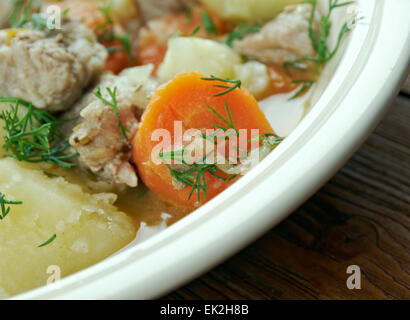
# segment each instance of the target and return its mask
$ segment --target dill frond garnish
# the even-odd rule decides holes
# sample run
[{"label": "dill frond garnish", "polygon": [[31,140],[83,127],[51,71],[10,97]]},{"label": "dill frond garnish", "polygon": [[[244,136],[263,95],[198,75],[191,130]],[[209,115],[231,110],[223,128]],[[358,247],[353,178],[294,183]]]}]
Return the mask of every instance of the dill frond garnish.
[{"label": "dill frond garnish", "polygon": [[38,248],[44,247],[48,245],[54,241],[56,239],[57,235],[55,234],[52,236],[46,241],[37,247],[40,247]]},{"label": "dill frond garnish", "polygon": [[228,120],[224,119],[215,109],[208,105],[205,105],[208,109],[212,111],[223,123],[227,125],[228,128],[215,124],[211,124],[217,129],[219,129],[224,131],[225,132],[231,129],[235,132],[236,136],[239,136],[239,134],[238,130],[234,126],[231,114],[228,104],[225,101],[225,108],[228,116]]},{"label": "dill frond garnish", "polygon": [[[78,156],[78,153],[66,154],[70,146],[63,138],[60,127],[65,121],[60,121],[47,111],[38,110],[32,104],[21,99],[0,97],[0,103],[12,103],[9,110],[1,111],[0,118],[4,123],[4,128],[6,132],[3,148],[7,151],[12,153],[5,156],[21,161],[36,163],[44,162],[56,164],[67,169],[77,165],[67,161]],[[26,112],[24,116],[20,118],[19,114],[19,110],[22,105]]]},{"label": "dill frond garnish", "polygon": [[218,33],[218,31],[212,20],[210,16],[207,12],[203,12],[202,15],[202,20],[205,27],[205,28],[209,34],[213,35],[217,35]]},{"label": "dill frond garnish", "polygon": [[211,75],[209,78],[205,77],[201,78],[201,80],[210,81],[215,81],[224,82],[228,84],[233,84],[232,86],[219,84],[215,84],[214,87],[226,89],[228,89],[224,91],[213,96],[217,97],[222,96],[229,93],[238,88],[238,89],[241,88],[242,84],[241,80],[233,80],[221,78]]},{"label": "dill frond garnish", "polygon": [[20,205],[24,203],[21,201],[12,201],[6,200],[5,195],[4,196],[1,192],[0,195],[0,220],[2,220],[10,213],[11,209],[10,205]]},{"label": "dill frond garnish", "polygon": [[106,89],[112,100],[111,102],[104,98],[101,92],[101,88],[97,88],[97,91],[93,94],[105,104],[111,107],[113,110],[118,119],[118,127],[124,139],[128,142],[128,138],[127,134],[128,130],[124,127],[121,121],[118,106],[116,95],[117,95],[117,87],[113,87],[115,88],[112,90],[110,88],[106,88]]},{"label": "dill frond garnish", "polygon": [[233,44],[235,40],[241,40],[248,34],[255,33],[259,32],[261,28],[260,24],[255,22],[252,26],[252,24],[244,23],[238,23],[236,27],[233,31],[229,33],[225,43],[230,47],[233,47]]},{"label": "dill frond garnish", "polygon": [[121,51],[125,51],[133,61],[135,58],[132,51],[131,36],[129,33],[118,35],[114,32],[114,21],[111,15],[112,2],[110,2],[105,5],[99,7],[99,9],[103,14],[106,20],[99,25],[94,30],[100,43],[111,43],[117,41],[122,45],[118,46],[106,47],[109,54]]},{"label": "dill frond garnish", "polygon": [[312,4],[312,9],[309,21],[308,33],[312,43],[313,48],[317,55],[316,57],[311,57],[307,56],[293,61],[285,62],[283,66],[286,71],[290,73],[289,67],[305,71],[307,62],[312,62],[316,64],[319,70],[324,65],[332,59],[340,47],[341,42],[346,34],[352,29],[351,26],[355,24],[355,19],[352,23],[346,22],[344,23],[339,33],[337,42],[335,47],[333,50],[329,48],[327,42],[331,27],[332,26],[331,17],[332,12],[337,8],[343,7],[354,3],[354,1],[349,1],[341,3],[337,0],[329,0],[329,7],[327,15],[321,15],[319,32],[315,35],[313,28],[314,19],[317,9],[317,0],[306,0],[306,3]]},{"label": "dill frond garnish", "polygon": [[284,141],[284,138],[279,136],[279,135],[272,133],[267,133],[262,136],[259,136],[255,138],[250,140],[251,141],[257,141],[267,145],[272,148],[276,147]]},{"label": "dill frond garnish", "polygon": [[[38,1],[29,0],[31,1],[23,0],[15,0],[13,6],[12,12],[10,18],[11,28],[17,28],[15,29],[23,28],[27,24],[32,21],[34,12],[40,10],[40,5]],[[43,24],[43,26],[47,24]]]},{"label": "dill frond garnish", "polygon": [[300,89],[288,100],[293,100],[299,97],[309,90],[315,83],[317,81],[309,80],[293,80],[292,83],[297,84],[301,84],[301,85]]},{"label": "dill frond garnish", "polygon": [[189,37],[193,37],[197,35],[196,34],[200,31],[201,27],[200,25],[199,25],[195,27],[189,36]]},{"label": "dill frond garnish", "polygon": [[[15,29],[19,29],[23,28],[28,27],[33,30],[46,31],[55,31],[48,28],[48,20],[45,14],[40,14],[41,10],[41,1],[37,0],[15,0],[10,18],[10,24],[11,28]],[[65,17],[68,13],[69,9],[62,11],[62,17]]]},{"label": "dill frond garnish", "polygon": [[[181,183],[185,186],[191,186],[191,191],[188,200],[190,200],[196,191],[198,198],[198,202],[201,202],[201,193],[203,194],[205,201],[207,198],[207,192],[208,186],[206,180],[205,174],[208,173],[220,180],[228,182],[236,178],[237,174],[228,175],[219,169],[216,163],[208,163],[208,158],[214,154],[214,150],[203,157],[200,161],[190,164],[185,161],[184,157],[187,151],[185,146],[178,150],[164,151],[159,153],[159,157],[165,164],[168,168],[172,176],[176,181]],[[227,103],[225,101],[225,106],[227,113],[227,120],[212,107],[208,105],[204,105],[207,108],[219,118],[226,126],[226,127],[216,124],[212,124],[217,130],[215,134],[207,136],[201,133],[202,138],[215,143],[216,138],[226,138],[229,136],[220,135],[218,131],[226,132],[230,130],[234,131],[236,136],[240,134],[234,126],[230,110]],[[182,164],[182,168],[173,168],[169,162],[170,161],[176,161]],[[223,173],[226,177],[221,176]]]},{"label": "dill frond garnish", "polygon": [[43,174],[49,178],[51,179],[59,177],[58,175],[45,171],[43,171]]},{"label": "dill frond garnish", "polygon": [[[237,177],[237,175],[230,175],[227,179],[219,175],[224,173],[218,168],[216,164],[206,164],[206,155],[201,163],[197,163],[189,164],[182,160],[182,164],[186,166],[186,170],[178,171],[180,170],[172,168],[168,161],[169,160],[173,161],[174,160],[180,161],[187,149],[183,148],[175,152],[160,152],[159,157],[163,160],[165,164],[168,168],[173,178],[177,181],[185,185],[191,187],[191,191],[189,195],[188,200],[190,200],[195,192],[197,192],[198,202],[201,202],[201,194],[202,192],[206,202],[207,199],[207,194],[208,186],[206,180],[205,173],[208,173],[222,181],[227,182],[231,181]],[[178,153],[178,157],[174,156]]]},{"label": "dill frond garnish", "polygon": [[[317,72],[319,72],[324,66],[327,63],[332,59],[339,49],[342,41],[345,35],[352,30],[352,27],[357,21],[355,17],[352,22],[345,22],[340,30],[335,48],[330,49],[327,43],[328,37],[329,36],[332,24],[331,17],[333,11],[338,8],[352,4],[356,1],[350,1],[340,2],[340,0],[329,0],[329,8],[326,15],[321,15],[319,32],[316,35],[313,29],[314,20],[317,9],[317,0],[307,0],[304,2],[312,5],[312,11],[309,19],[308,32],[309,37],[316,55],[315,57],[306,56],[306,57],[292,61],[288,61],[282,64],[284,69],[289,75],[291,73],[290,68],[305,71],[308,67],[308,63],[312,63],[316,65]],[[295,99],[308,90],[312,86],[315,81],[311,80],[306,81],[302,80],[295,80],[304,85],[301,88],[291,99]]]}]

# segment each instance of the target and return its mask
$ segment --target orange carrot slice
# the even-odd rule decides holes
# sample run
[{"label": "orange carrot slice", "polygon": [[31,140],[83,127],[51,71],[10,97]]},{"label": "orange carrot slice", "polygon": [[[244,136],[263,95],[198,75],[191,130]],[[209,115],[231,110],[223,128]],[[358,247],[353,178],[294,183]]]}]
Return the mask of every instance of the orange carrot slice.
[{"label": "orange carrot slice", "polygon": [[142,124],[133,142],[133,159],[138,168],[139,176],[149,188],[167,202],[186,208],[193,209],[212,199],[232,184],[236,179],[229,181],[224,181],[207,172],[203,175],[207,185],[206,196],[201,195],[198,202],[198,189],[192,195],[192,187],[188,185],[184,188],[180,189],[175,188],[170,168],[164,163],[156,164],[152,156],[153,152],[158,145],[158,141],[153,141],[153,134],[158,129],[164,129],[170,134],[171,140],[177,139],[178,132],[174,132],[178,121],[182,122],[183,133],[190,129],[196,129],[200,130],[213,129],[217,126],[226,127],[226,123],[217,115],[222,115],[224,119],[230,118],[236,130],[246,129],[246,141],[248,142],[255,137],[255,130],[259,130],[257,136],[273,132],[272,128],[258,105],[257,101],[247,89],[237,88],[225,94],[221,95],[226,89],[220,86],[227,86],[227,82],[210,80],[203,80],[208,77],[196,72],[178,74],[173,80],[159,88],[153,96],[149,105],[142,118]]}]

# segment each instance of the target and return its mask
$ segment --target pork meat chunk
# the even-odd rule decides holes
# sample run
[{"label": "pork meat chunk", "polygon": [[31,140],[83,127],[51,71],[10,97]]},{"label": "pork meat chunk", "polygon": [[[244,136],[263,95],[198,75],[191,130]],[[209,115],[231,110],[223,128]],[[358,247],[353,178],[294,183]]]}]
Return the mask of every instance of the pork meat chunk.
[{"label": "pork meat chunk", "polygon": [[101,45],[97,43],[94,33],[83,24],[74,20],[65,20],[61,30],[50,32],[30,30],[0,30],[0,96],[6,96],[17,97],[31,102],[38,108],[53,111],[61,111],[70,108],[75,101],[79,99],[85,89],[100,76],[104,68],[107,55],[106,49]]},{"label": "pork meat chunk", "polygon": [[[152,65],[124,70],[118,77],[111,74],[105,74],[98,86],[103,97],[109,102],[114,101],[106,89],[116,90],[116,100],[119,113],[119,117],[115,113],[113,107],[105,103],[94,95],[97,88],[84,97],[67,117],[73,117],[75,112],[80,112],[80,120],[73,130],[69,141],[71,145],[79,154],[78,161],[82,167],[90,170],[102,180],[121,186],[137,187],[138,181],[136,171],[131,162],[131,142],[139,127],[141,116],[157,86],[157,82],[149,78],[153,70]],[[119,126],[119,119],[121,120],[121,125],[125,128],[126,138]]]},{"label": "pork meat chunk", "polygon": [[[279,64],[308,56],[315,57],[315,51],[312,45],[308,32],[309,21],[313,7],[309,4],[300,4],[302,5],[289,6],[276,18],[267,24],[257,33],[248,35],[243,39],[234,43],[234,49],[239,53],[250,58],[266,63],[275,63]],[[320,25],[320,17],[316,11],[313,24],[313,32],[318,33]]]}]

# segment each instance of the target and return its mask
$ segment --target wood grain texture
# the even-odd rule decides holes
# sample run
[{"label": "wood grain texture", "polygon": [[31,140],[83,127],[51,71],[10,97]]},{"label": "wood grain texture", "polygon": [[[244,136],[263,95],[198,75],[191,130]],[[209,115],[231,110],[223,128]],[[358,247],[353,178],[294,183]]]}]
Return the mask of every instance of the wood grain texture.
[{"label": "wood grain texture", "polygon": [[[403,95],[397,98],[389,114],[358,152],[335,177],[314,196],[282,223],[258,241],[225,263],[190,284],[167,296],[166,299],[410,299],[410,98]],[[362,272],[362,290],[348,290],[346,284],[347,277],[346,268],[350,265],[358,265]]]}]

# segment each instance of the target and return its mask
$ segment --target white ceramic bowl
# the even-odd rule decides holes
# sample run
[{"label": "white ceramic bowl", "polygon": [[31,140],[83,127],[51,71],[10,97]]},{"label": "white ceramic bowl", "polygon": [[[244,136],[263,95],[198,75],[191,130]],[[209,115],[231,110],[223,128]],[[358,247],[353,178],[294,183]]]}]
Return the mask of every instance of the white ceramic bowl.
[{"label": "white ceramic bowl", "polygon": [[[390,100],[395,94],[408,68],[410,55],[410,20],[408,16],[410,9],[410,0],[358,0],[359,13],[366,18],[350,35],[339,55],[328,65],[316,90],[313,107],[285,142],[256,168],[221,195],[192,214],[151,239],[129,248],[90,268],[63,279],[57,287],[43,287],[16,297],[20,299],[144,299],[158,297],[197,277],[232,255],[273,227],[300,205],[331,177],[347,160],[361,144],[386,112]],[[335,29],[332,36],[334,43],[337,33]],[[335,17],[339,22],[347,17]]]}]

